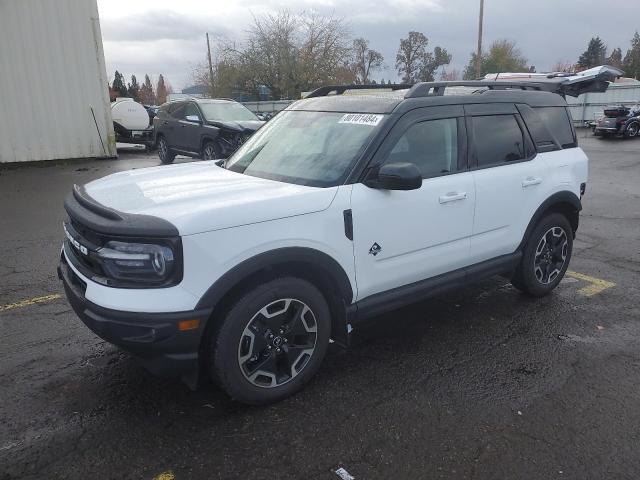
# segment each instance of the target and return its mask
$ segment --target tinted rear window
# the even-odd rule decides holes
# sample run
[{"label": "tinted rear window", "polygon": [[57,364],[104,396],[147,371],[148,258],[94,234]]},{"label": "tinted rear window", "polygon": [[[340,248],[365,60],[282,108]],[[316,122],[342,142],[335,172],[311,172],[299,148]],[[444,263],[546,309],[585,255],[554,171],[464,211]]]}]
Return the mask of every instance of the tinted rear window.
[{"label": "tinted rear window", "polygon": [[477,155],[478,167],[483,167],[502,164],[502,163],[516,161],[526,158],[524,139],[522,131],[514,115],[494,115],[490,116],[476,116],[472,117],[472,123]]},{"label": "tinted rear window", "polygon": [[559,143],[562,148],[569,148],[574,147],[577,145],[571,120],[565,107],[541,107],[533,109],[538,114],[547,128]]}]

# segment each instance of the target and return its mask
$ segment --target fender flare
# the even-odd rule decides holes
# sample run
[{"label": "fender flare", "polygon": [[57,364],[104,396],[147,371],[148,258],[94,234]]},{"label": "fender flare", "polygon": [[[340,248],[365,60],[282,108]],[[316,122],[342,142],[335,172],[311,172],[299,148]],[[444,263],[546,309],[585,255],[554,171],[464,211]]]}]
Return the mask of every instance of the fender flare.
[{"label": "fender flare", "polygon": [[569,204],[576,212],[576,213],[582,210],[582,206],[580,198],[577,195],[570,191],[561,191],[555,193],[546,199],[538,208],[532,217],[526,229],[522,239],[516,251],[523,249],[531,233],[545,212],[556,205],[563,204]]},{"label": "fender flare", "polygon": [[213,308],[240,282],[264,269],[288,263],[302,263],[310,264],[324,271],[334,282],[346,305],[350,304],[353,298],[353,290],[348,276],[340,264],[330,255],[315,249],[304,247],[284,247],[261,253],[241,262],[226,272],[211,285],[199,300],[195,309],[205,308]]}]

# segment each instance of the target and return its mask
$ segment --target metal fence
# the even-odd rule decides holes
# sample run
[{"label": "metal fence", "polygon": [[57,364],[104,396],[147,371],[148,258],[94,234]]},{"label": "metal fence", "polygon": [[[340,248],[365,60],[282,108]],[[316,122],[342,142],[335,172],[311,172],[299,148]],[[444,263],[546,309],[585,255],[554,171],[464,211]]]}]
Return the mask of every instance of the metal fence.
[{"label": "metal fence", "polygon": [[632,106],[640,104],[640,83],[636,84],[624,85],[611,85],[606,92],[600,93],[589,93],[581,95],[577,98],[571,97],[567,97],[567,99],[574,122],[578,125],[583,125],[594,120],[603,115],[603,111],[606,106],[617,105],[621,105]]}]

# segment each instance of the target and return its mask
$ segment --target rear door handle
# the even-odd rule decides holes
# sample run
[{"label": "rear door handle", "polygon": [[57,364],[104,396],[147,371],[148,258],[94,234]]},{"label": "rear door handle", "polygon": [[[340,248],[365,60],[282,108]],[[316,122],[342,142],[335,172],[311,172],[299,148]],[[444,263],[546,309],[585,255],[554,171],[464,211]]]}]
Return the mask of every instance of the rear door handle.
[{"label": "rear door handle", "polygon": [[522,181],[522,187],[525,188],[530,186],[537,185],[542,183],[542,178],[529,176]]},{"label": "rear door handle", "polygon": [[442,204],[448,203],[450,202],[463,200],[467,198],[467,193],[465,192],[450,192],[446,194],[439,197],[439,203]]}]

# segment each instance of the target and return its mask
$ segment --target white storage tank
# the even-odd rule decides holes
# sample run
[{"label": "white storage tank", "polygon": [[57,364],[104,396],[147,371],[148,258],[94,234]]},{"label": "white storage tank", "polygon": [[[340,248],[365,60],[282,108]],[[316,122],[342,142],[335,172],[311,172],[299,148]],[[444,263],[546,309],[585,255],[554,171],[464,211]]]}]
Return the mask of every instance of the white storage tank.
[{"label": "white storage tank", "polygon": [[21,162],[67,158],[116,157],[115,140],[108,91],[108,83],[96,0],[0,0],[0,114],[3,119],[0,131],[0,162]]}]

